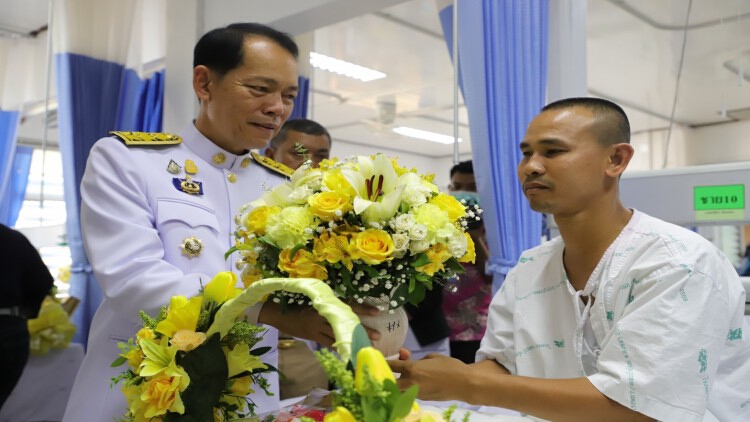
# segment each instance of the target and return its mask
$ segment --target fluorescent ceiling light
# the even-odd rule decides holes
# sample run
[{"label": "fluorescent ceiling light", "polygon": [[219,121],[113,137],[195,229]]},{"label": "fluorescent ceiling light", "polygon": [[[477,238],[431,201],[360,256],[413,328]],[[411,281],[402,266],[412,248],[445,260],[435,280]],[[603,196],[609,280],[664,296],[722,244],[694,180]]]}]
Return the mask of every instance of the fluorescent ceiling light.
[{"label": "fluorescent ceiling light", "polygon": [[348,62],[330,57],[316,52],[310,52],[310,63],[313,67],[356,79],[366,82],[387,77],[385,73]]},{"label": "fluorescent ceiling light", "polygon": [[[424,140],[444,144],[450,144],[454,143],[454,137],[437,133],[406,127],[398,127],[393,129],[392,130],[396,133],[405,136]],[[458,138],[458,142],[462,142],[462,138]]]}]

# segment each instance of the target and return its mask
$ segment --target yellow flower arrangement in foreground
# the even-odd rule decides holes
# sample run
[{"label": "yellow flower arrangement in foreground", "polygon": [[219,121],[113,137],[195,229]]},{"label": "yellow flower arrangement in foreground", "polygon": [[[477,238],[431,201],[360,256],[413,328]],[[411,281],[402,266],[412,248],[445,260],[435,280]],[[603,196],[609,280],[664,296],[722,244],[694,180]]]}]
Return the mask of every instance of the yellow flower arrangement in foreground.
[{"label": "yellow flower arrangement in foreground", "polygon": [[[254,348],[265,330],[233,315],[229,321],[223,321],[218,315],[225,304],[240,294],[242,290],[236,288],[237,276],[230,272],[219,273],[196,297],[174,296],[155,319],[141,312],[143,327],[126,343],[119,343],[121,354],[112,366],[128,363],[128,368],[112,380],[114,385],[122,381],[122,391],[129,405],[124,420],[133,421],[165,420],[178,415],[192,416],[196,420],[230,420],[253,414],[255,405],[247,396],[258,388],[269,394],[267,382],[262,374],[276,369],[263,364],[260,357],[269,348]],[[221,334],[208,334],[214,323],[220,323],[230,328]]]},{"label": "yellow flower arrangement in foreground", "polygon": [[[361,156],[342,161],[324,160],[318,169],[304,165],[291,176],[291,180],[264,193],[261,198],[243,208],[236,234],[236,245],[228,253],[240,251],[244,268],[241,278],[246,287],[258,279],[273,277],[309,277],[327,281],[338,297],[354,299],[361,304],[365,298],[386,298],[390,309],[398,308],[407,302],[419,304],[426,291],[464,271],[460,263],[475,261],[474,246],[466,231],[466,221],[479,217],[453,197],[439,191],[432,178],[401,167],[395,160],[379,154],[371,157]],[[302,305],[308,302],[304,295],[288,292],[274,294],[273,300],[283,305],[294,304]]]}]

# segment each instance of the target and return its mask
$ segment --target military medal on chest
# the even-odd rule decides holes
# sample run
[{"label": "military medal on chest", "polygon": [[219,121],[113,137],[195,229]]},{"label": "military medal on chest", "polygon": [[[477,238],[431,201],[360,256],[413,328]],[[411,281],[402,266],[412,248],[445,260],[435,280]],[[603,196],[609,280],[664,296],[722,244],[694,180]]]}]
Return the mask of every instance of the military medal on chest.
[{"label": "military medal on chest", "polygon": [[187,255],[191,258],[199,256],[203,249],[202,241],[194,236],[190,236],[192,237],[185,238],[180,246],[183,252],[183,254]]}]

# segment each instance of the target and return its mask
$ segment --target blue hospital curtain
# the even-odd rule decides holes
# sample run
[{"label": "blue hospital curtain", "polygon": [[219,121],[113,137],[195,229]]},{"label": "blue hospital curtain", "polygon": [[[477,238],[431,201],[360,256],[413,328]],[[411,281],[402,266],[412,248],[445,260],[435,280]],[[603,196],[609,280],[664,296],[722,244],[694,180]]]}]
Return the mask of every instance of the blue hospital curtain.
[{"label": "blue hospital curtain", "polygon": [[[546,77],[548,22],[549,5],[547,0],[509,1],[485,0],[458,0],[458,62],[461,88],[469,117],[474,167],[488,170],[475,173],[479,193],[482,200],[488,245],[491,253],[488,269],[493,275],[493,291],[497,290],[503,282],[508,271],[515,265],[522,251],[538,245],[541,239],[542,221],[541,215],[531,210],[522,192],[516,173],[517,165],[521,158],[519,146],[528,124],[544,105]],[[449,49],[452,47],[452,2],[438,1],[439,15]]]},{"label": "blue hospital curtain", "polygon": [[[131,43],[141,43],[138,24],[143,21],[138,13],[146,13],[143,1],[122,2],[111,0],[62,0],[56,3],[55,23],[62,40],[56,47],[55,59],[59,108],[58,119],[61,155],[63,160],[64,188],[68,219],[66,225],[68,242],[72,259],[70,285],[70,294],[82,301],[73,316],[73,321],[78,328],[74,341],[86,344],[92,318],[101,301],[102,293],[94,277],[83,247],[79,215],[81,198],[79,188],[89,152],[95,142],[113,130],[142,131],[160,131],[162,123],[163,85],[164,72],[158,72],[147,78],[140,76],[137,71],[141,64],[131,67],[126,64]],[[149,27],[148,34],[160,28]]]},{"label": "blue hospital curtain", "polygon": [[14,226],[18,218],[25,197],[32,157],[34,149],[30,146],[16,146],[15,152],[10,169],[9,177],[4,190],[0,195],[0,223],[10,227]]},{"label": "blue hospital curtain", "polygon": [[294,108],[288,120],[301,119],[308,118],[308,103],[310,84],[310,78],[303,76],[299,76],[298,81],[299,89],[298,94],[294,101]]}]

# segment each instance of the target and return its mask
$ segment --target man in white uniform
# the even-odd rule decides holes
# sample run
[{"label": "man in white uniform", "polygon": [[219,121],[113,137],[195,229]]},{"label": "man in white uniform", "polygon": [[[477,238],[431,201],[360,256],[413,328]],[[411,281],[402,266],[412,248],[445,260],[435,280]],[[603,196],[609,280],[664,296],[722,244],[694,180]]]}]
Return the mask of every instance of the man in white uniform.
[{"label": "man in white uniform", "polygon": [[[64,420],[72,422],[91,421],[110,421],[126,414],[126,403],[119,387],[110,388],[110,378],[123,369],[109,367],[119,352],[116,344],[134,336],[139,325],[138,310],[154,315],[175,295],[193,295],[218,272],[235,269],[236,255],[224,261],[224,254],[233,244],[234,217],[242,205],[260,196],[264,185],[271,186],[283,180],[282,176],[273,176],[257,163],[264,162],[271,166],[275,163],[248,151],[266,145],[290,115],[298,88],[296,71],[297,47],[287,35],[259,24],[236,24],[207,33],[195,45],[193,87],[200,102],[199,116],[179,135],[124,133],[100,140],[92,149],[81,186],[82,201],[81,218],[85,246],[97,279],[102,288],[104,299],[93,320],[87,353],[74,385]],[[294,335],[330,345],[333,335],[331,329],[312,309],[283,315],[273,303],[248,311],[251,319],[277,327]],[[261,392],[252,395],[259,413],[278,409],[278,379],[274,377],[268,381],[277,396],[267,397]],[[276,346],[277,331],[269,328],[261,345]],[[276,366],[275,347],[263,360]]]},{"label": "man in white uniform", "polygon": [[520,146],[523,156],[517,172],[532,209],[553,214],[562,236],[524,253],[491,304],[487,331],[477,354],[477,363],[468,366],[455,359],[436,357],[414,362],[402,361],[391,364],[394,370],[402,373],[400,385],[419,384],[421,398],[437,400],[451,399],[506,408],[549,420],[632,420],[701,421],[708,410],[721,421],[750,420],[750,344],[747,325],[743,319],[745,293],[730,262],[715,246],[695,233],[622,206],[618,196],[618,181],[632,156],[629,122],[620,106],[597,98],[574,98],[551,103],[532,121]]}]

